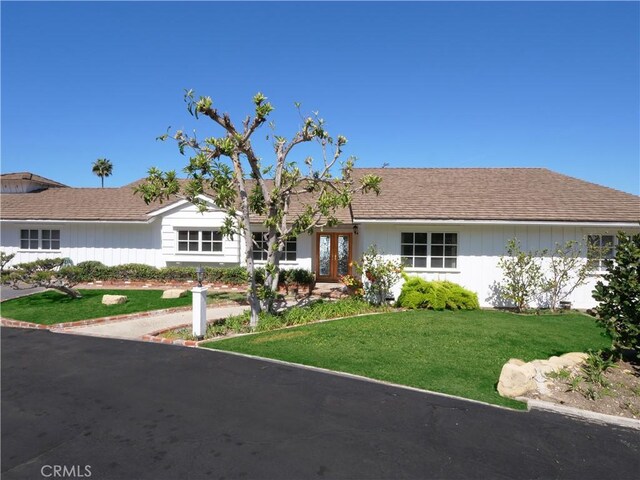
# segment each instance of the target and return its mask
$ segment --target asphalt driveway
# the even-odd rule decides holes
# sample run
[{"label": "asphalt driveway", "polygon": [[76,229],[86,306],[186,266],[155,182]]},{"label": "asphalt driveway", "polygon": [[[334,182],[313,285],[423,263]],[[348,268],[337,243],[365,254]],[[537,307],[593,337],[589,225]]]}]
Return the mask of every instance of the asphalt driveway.
[{"label": "asphalt driveway", "polygon": [[640,432],[590,424],[552,414],[516,412],[219,353],[164,345],[26,330],[2,328],[2,479],[43,478],[57,467],[86,474],[88,466],[92,479],[205,479],[258,478],[281,479],[328,478],[635,478],[640,468]]}]

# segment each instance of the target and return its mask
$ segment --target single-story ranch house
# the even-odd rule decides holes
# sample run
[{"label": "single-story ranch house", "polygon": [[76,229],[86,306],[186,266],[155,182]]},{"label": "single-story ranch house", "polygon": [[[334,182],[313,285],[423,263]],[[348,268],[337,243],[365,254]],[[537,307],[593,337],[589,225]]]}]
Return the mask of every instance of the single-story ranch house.
[{"label": "single-story ranch house", "polygon": [[[287,244],[283,266],[310,269],[320,282],[333,282],[350,271],[350,262],[373,244],[386,255],[403,260],[409,274],[417,274],[429,279],[451,280],[477,293],[483,307],[495,304],[494,284],[503,278],[497,264],[509,238],[518,237],[524,250],[550,249],[557,242],[588,240],[605,245],[613,242],[617,230],[640,233],[640,197],[539,168],[386,168],[382,169],[355,169],[355,175],[376,174],[383,178],[381,195],[357,195],[350,210],[340,214],[341,225],[298,237]],[[13,173],[1,175],[0,248],[6,253],[16,253],[13,264],[45,257],[68,257],[75,263],[94,259],[105,264],[143,263],[159,267],[171,265],[242,265],[243,238],[223,238],[219,231],[224,215],[216,210],[201,214],[189,203],[183,200],[148,205],[132,192],[132,184],[117,188],[72,188],[30,173]],[[598,274],[572,294],[573,307],[592,308],[591,291]],[[265,254],[259,250],[254,254],[258,263],[264,260]]]}]

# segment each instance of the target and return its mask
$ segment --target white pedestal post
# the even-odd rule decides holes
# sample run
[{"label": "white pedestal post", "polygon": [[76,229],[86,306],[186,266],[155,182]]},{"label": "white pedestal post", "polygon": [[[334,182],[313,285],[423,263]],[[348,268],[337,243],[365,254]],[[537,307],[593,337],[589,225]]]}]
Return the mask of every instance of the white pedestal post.
[{"label": "white pedestal post", "polygon": [[192,290],[192,327],[193,335],[199,339],[202,339],[205,335],[207,323],[206,316],[206,307],[207,287],[194,287]]}]

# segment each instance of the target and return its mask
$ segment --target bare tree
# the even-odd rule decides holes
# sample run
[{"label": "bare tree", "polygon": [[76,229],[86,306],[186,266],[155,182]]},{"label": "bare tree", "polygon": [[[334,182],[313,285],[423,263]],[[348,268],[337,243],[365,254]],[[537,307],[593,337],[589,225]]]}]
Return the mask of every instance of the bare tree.
[{"label": "bare tree", "polygon": [[[289,138],[273,134],[266,136],[272,146],[275,158],[272,163],[266,163],[256,154],[252,142],[253,135],[266,121],[273,108],[264,95],[258,92],[253,98],[254,114],[246,117],[238,129],[227,113],[220,113],[209,96],[195,99],[193,90],[185,92],[185,101],[189,112],[196,117],[203,116],[211,120],[222,132],[222,136],[199,139],[180,131],[160,136],[159,140],[175,139],[182,154],[189,148],[193,153],[185,170],[188,179],[184,184],[179,181],[174,171],[163,172],[152,167],[145,182],[135,189],[148,202],[166,200],[176,195],[186,199],[205,212],[209,207],[203,195],[211,197],[216,207],[225,211],[227,215],[222,230],[226,236],[238,234],[245,238],[245,260],[249,274],[248,300],[251,307],[251,327],[257,325],[262,308],[271,309],[277,291],[280,258],[288,239],[322,226],[337,225],[336,211],[349,207],[354,193],[380,192],[381,177],[367,174],[357,182],[352,177],[355,158],[341,159],[347,139],[343,136],[331,137],[317,113],[301,118],[300,128]],[[258,216],[266,232],[267,253],[265,281],[257,286],[253,256],[254,244],[252,223]],[[299,145],[313,141],[319,144],[322,160],[314,163],[313,157],[306,157],[303,167],[289,159],[292,150]],[[292,201],[301,204],[294,215],[290,209]],[[296,107],[300,112],[300,104],[296,103]]]}]

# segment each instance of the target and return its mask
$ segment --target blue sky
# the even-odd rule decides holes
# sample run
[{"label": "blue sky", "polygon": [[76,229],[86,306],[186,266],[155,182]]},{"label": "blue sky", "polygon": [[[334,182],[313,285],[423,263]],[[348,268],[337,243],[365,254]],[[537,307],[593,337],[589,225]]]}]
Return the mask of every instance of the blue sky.
[{"label": "blue sky", "polygon": [[[1,172],[30,171],[75,186],[99,186],[100,180],[91,173],[91,162],[104,156],[114,163],[114,176],[105,180],[106,186],[120,186],[143,176],[150,166],[180,170],[186,163],[173,144],[154,141],[167,127],[196,129],[201,136],[222,135],[205,120],[194,122],[185,110],[182,95],[184,87],[212,97],[215,104],[238,120],[251,111],[250,98],[258,91],[265,93],[276,108],[272,116],[281,135],[293,134],[298,118],[292,102],[301,101],[303,111],[319,110],[331,133],[349,137],[347,154],[358,156],[358,166],[427,167],[542,167],[640,195],[640,3],[562,3],[548,2],[506,3],[368,3],[257,3],[1,2],[2,103]],[[259,150],[268,159],[269,149],[265,142]]]}]

